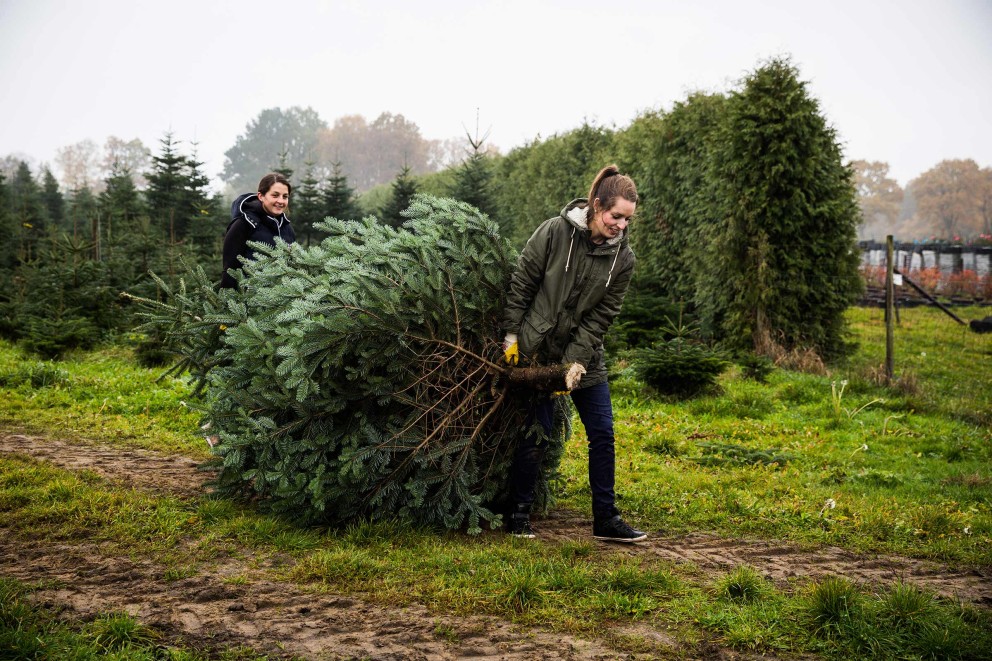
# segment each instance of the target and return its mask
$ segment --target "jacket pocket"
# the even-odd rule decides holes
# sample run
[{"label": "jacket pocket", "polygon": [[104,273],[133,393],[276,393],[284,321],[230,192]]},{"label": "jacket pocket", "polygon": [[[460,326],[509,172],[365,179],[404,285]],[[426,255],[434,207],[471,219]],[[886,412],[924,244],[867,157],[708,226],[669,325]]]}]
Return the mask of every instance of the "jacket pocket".
[{"label": "jacket pocket", "polygon": [[547,334],[553,328],[554,324],[532,308],[528,311],[523,320],[518,339],[520,351],[524,356],[532,359],[536,357]]}]

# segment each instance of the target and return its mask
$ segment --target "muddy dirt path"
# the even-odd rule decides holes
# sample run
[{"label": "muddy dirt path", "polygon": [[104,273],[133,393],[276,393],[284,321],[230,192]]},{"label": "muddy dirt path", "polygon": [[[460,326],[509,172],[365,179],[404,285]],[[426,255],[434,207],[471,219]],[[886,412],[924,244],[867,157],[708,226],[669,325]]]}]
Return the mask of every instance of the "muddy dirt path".
[{"label": "muddy dirt path", "polygon": [[[56,580],[57,587],[39,592],[37,598],[81,618],[105,611],[126,610],[174,638],[210,648],[244,645],[275,656],[296,654],[309,658],[436,659],[472,657],[483,659],[605,659],[633,658],[610,648],[607,643],[531,629],[521,629],[496,618],[438,616],[421,607],[386,608],[351,597],[313,593],[265,579],[264,568],[251,569],[249,560],[226,560],[210,567],[198,567],[194,577],[165,582],[162,565],[112,556],[95,545],[40,545],[4,535],[0,547],[0,573],[26,581]],[[604,551],[620,554],[649,554],[678,563],[690,563],[704,572],[724,571],[744,563],[754,567],[782,586],[791,581],[837,575],[871,585],[903,580],[978,606],[992,607],[992,568],[960,571],[935,563],[894,556],[859,555],[831,546],[808,551],[785,542],[730,539],[699,533],[678,537],[652,536],[647,542],[633,546],[601,544]],[[141,450],[82,445],[48,438],[0,434],[0,452],[23,454],[70,470],[92,470],[113,483],[183,496],[196,496],[210,475],[197,469],[197,461],[186,457],[167,457]],[[543,541],[589,540],[589,519],[573,513],[559,511],[534,523]],[[658,650],[673,652],[675,643],[657,631]],[[736,654],[722,650],[708,650],[706,657],[739,658]],[[248,584],[231,583],[231,577],[255,574]]]},{"label": "muddy dirt path", "polygon": [[307,592],[262,578],[258,569],[248,585],[230,582],[230,578],[253,573],[243,561],[227,560],[209,568],[198,568],[194,577],[171,581],[163,580],[163,567],[153,562],[111,556],[97,545],[41,545],[8,540],[0,543],[0,573],[27,582],[43,580],[55,586],[34,593],[34,599],[72,619],[89,619],[101,613],[125,611],[163,634],[168,642],[209,650],[246,646],[275,658],[294,656],[309,659],[449,659],[470,657],[480,659],[567,659],[584,660],[629,658],[601,644],[554,633],[521,629],[496,618],[438,616],[421,607],[385,608],[350,597]]}]

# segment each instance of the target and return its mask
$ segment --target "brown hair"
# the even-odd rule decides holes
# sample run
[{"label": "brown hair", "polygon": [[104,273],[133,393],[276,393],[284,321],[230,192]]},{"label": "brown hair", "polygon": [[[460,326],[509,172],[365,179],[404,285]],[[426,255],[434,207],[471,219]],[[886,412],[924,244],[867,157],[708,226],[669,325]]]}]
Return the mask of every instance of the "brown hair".
[{"label": "brown hair", "polygon": [[601,169],[594,179],[588,195],[588,212],[592,214],[595,200],[599,198],[601,210],[608,210],[612,208],[619,196],[635,204],[639,201],[635,183],[629,176],[621,174],[617,166],[611,164]]},{"label": "brown hair", "polygon": [[279,183],[283,184],[287,187],[287,191],[291,194],[292,186],[287,177],[280,173],[273,172],[263,176],[258,185],[258,193],[265,195],[268,191],[275,183]]}]

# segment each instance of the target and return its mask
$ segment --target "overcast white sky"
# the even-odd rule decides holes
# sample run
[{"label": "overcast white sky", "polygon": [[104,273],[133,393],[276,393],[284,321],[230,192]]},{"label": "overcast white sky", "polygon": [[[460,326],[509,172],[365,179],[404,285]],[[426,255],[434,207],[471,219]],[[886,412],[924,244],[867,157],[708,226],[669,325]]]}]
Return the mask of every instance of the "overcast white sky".
[{"label": "overcast white sky", "polygon": [[945,158],[973,158],[983,167],[992,166],[992,0],[836,0],[832,2],[700,0],[692,3],[663,0],[607,1],[567,0],[334,0],[168,0],[0,0],[0,76],[5,92],[0,110],[0,155],[17,154],[52,164],[58,148],[89,138],[101,146],[108,136],[139,138],[154,151],[167,129],[186,144],[196,140],[208,174],[215,177],[223,167],[224,153],[263,108],[310,106],[330,124],[341,115],[360,114],[370,120],[387,110],[417,123],[425,137],[441,139],[463,135],[463,126],[474,127],[478,107],[483,130],[491,126],[491,140],[504,151],[537,137],[570,130],[586,120],[621,128],[646,109],[668,109],[693,90],[726,91],[767,57],[790,55],[842,141],[846,158],[887,161],[891,175],[903,185]]}]

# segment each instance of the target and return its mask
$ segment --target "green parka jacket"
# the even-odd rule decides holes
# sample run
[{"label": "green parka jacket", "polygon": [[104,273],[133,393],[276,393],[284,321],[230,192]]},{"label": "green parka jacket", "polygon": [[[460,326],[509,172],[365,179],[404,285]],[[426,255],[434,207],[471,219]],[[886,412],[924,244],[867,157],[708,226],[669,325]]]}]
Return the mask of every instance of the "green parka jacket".
[{"label": "green parka jacket", "polygon": [[521,358],[524,362],[547,364],[579,362],[587,369],[578,387],[587,387],[605,382],[607,377],[602,339],[620,309],[634,270],[635,257],[629,246],[628,231],[599,245],[591,241],[587,221],[587,199],[579,198],[566,205],[560,215],[542,223],[527,242],[511,278],[503,322],[505,332],[516,334]]}]

